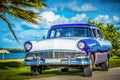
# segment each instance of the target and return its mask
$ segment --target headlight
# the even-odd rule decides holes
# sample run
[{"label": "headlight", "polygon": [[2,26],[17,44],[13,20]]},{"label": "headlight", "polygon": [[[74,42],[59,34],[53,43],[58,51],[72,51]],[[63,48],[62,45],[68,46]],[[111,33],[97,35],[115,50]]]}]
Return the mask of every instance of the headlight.
[{"label": "headlight", "polygon": [[26,42],[24,46],[25,50],[26,50],[28,51],[32,49],[32,43],[28,41],[29,42]]},{"label": "headlight", "polygon": [[82,42],[78,42],[77,46],[78,46],[79,49],[83,49],[85,46],[86,45]]}]

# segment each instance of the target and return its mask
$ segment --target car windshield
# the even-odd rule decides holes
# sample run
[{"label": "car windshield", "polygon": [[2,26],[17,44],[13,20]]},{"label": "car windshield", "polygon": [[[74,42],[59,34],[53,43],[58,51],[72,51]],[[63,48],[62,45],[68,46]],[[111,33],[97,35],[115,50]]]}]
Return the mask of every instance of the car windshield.
[{"label": "car windshield", "polygon": [[51,29],[50,34],[50,38],[64,37],[90,37],[90,28],[82,27],[62,27],[64,28],[59,28]]}]

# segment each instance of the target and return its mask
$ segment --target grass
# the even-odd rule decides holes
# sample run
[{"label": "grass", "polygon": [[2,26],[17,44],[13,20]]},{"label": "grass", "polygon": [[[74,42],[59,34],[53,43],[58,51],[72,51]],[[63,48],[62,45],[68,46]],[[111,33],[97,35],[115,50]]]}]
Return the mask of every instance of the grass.
[{"label": "grass", "polygon": [[109,67],[112,68],[116,67],[120,67],[120,57],[114,56],[110,59]]},{"label": "grass", "polygon": [[[45,77],[59,75],[69,74],[79,72],[81,71],[77,69],[70,69],[70,71],[65,73],[62,73],[59,68],[55,69],[52,69],[43,71],[43,75],[39,76],[41,75],[36,76],[32,76],[30,72],[30,67],[28,66],[24,66],[22,62],[24,61],[22,60],[0,60],[0,80],[22,80],[26,79],[35,78]],[[110,61],[110,68],[116,67],[120,67],[120,57],[115,56],[111,58]],[[94,70],[99,70],[99,68],[97,69],[98,68],[94,68]]]},{"label": "grass", "polygon": [[29,69],[31,69],[27,66],[23,66],[22,61],[17,61],[19,60],[15,61],[17,60],[14,60],[10,61],[0,61],[0,77],[1,75],[0,80],[18,80],[30,78],[30,73]]}]

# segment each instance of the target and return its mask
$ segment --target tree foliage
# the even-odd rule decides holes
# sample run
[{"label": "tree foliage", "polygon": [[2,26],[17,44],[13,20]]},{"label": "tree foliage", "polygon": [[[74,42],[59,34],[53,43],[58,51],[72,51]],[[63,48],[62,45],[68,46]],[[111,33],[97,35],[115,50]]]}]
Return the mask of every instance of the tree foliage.
[{"label": "tree foliage", "polygon": [[44,9],[42,8],[46,6],[43,1],[44,0],[0,0],[0,18],[7,23],[10,30],[17,42],[18,40],[12,28],[12,22],[11,24],[10,20],[7,19],[6,14],[6,13],[11,15],[16,18],[19,18],[23,20],[34,24],[38,24],[37,20],[41,19],[41,18],[38,13],[37,13],[33,11],[29,10],[30,8],[35,9],[40,9],[38,10]]},{"label": "tree foliage", "polygon": [[113,48],[113,52],[116,54],[120,49],[120,32],[118,32],[115,26],[113,25],[115,24],[109,24],[105,25],[103,22],[91,21],[89,18],[87,22],[87,23],[96,25],[97,26],[100,28],[105,39],[109,40],[110,41],[111,41]]}]

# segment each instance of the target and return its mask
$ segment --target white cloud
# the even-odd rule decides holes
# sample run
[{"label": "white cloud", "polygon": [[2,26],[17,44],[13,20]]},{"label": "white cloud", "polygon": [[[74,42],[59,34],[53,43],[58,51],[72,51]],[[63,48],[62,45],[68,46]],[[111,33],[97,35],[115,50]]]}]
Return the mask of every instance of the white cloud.
[{"label": "white cloud", "polygon": [[40,26],[45,28],[49,28],[53,25],[57,24],[68,23],[69,21],[69,19],[65,17],[60,15],[56,15],[55,13],[51,11],[46,11],[48,12],[44,12],[42,13],[43,17],[42,21],[40,22]]},{"label": "white cloud", "polygon": [[87,20],[87,15],[84,13],[80,14],[76,14],[76,15],[70,18],[64,17],[66,16],[57,15],[53,12],[51,11],[47,11],[42,13],[43,18],[41,22],[40,23],[41,26],[44,27],[50,28],[52,25],[58,24],[71,23],[79,23]]},{"label": "white cloud", "polygon": [[79,8],[78,12],[80,10],[81,11],[96,11],[97,9],[93,6],[91,5],[93,4],[83,4],[81,8],[81,10]]},{"label": "white cloud", "polygon": [[45,21],[52,22],[58,19],[59,18],[61,17],[59,15],[55,15],[52,11],[45,11],[47,12],[43,12],[41,15]]},{"label": "white cloud", "polygon": [[[79,6],[76,2],[76,0],[71,1],[73,2],[63,3],[56,4],[49,10],[56,11],[58,11],[56,10],[60,8],[60,10],[62,10],[66,8],[72,11],[81,12],[94,11],[96,11],[98,9],[92,5],[93,4],[87,3],[80,5]],[[52,10],[52,9],[53,9],[54,10]]]},{"label": "white cloud", "polygon": [[41,27],[40,26],[36,24],[29,23],[25,21],[24,21],[20,24],[23,25],[27,25],[29,27],[37,29]]},{"label": "white cloud", "polygon": [[84,20],[87,20],[87,16],[84,12],[83,14],[76,14],[76,16],[75,16],[70,19],[72,23],[73,22],[80,22]]},{"label": "white cloud", "polygon": [[[81,6],[81,7],[76,4],[76,1],[72,1],[74,2],[69,3],[67,7],[69,7],[67,8],[73,11],[81,12],[84,11],[82,12],[91,11],[96,11],[97,9],[93,6],[91,6],[93,5],[89,3],[89,4],[86,3]],[[71,5],[72,5],[72,6],[71,7]]]},{"label": "white cloud", "polygon": [[63,16],[59,16],[61,17],[57,19],[54,23],[55,24],[61,24],[64,23],[62,24],[67,23],[69,22],[69,19]]},{"label": "white cloud", "polygon": [[[18,30],[19,28],[19,26],[25,25],[31,28],[37,29],[44,28],[48,28],[48,29],[53,25],[58,24],[71,23],[75,23],[79,22],[79,23],[87,20],[87,15],[84,13],[80,14],[76,14],[76,15],[70,18],[68,18],[62,15],[58,15],[51,11],[43,11],[45,12],[41,13],[42,19],[43,20],[39,21],[39,25],[32,24],[24,21],[16,25],[18,25],[18,28],[15,29]],[[22,29],[19,30],[22,31]]]},{"label": "white cloud", "polygon": [[117,16],[113,16],[113,19],[115,22],[119,22],[120,20],[120,18]]},{"label": "white cloud", "polygon": [[53,7],[48,10],[56,12],[58,11],[57,7]]},{"label": "white cloud", "polygon": [[2,40],[3,42],[12,43],[14,41],[12,40],[7,38],[3,38]]},{"label": "white cloud", "polygon": [[44,11],[42,14],[41,12],[42,20],[37,22],[39,22],[39,25],[31,24],[27,22],[23,21],[21,24],[21,25],[25,25],[29,27],[37,29],[42,28],[47,28],[52,27],[50,26],[57,22],[58,19],[60,19],[60,15],[56,15],[54,12],[50,11]]},{"label": "white cloud", "polygon": [[94,20],[99,22],[110,23],[111,23],[110,17],[107,15],[100,15],[96,16]]}]

